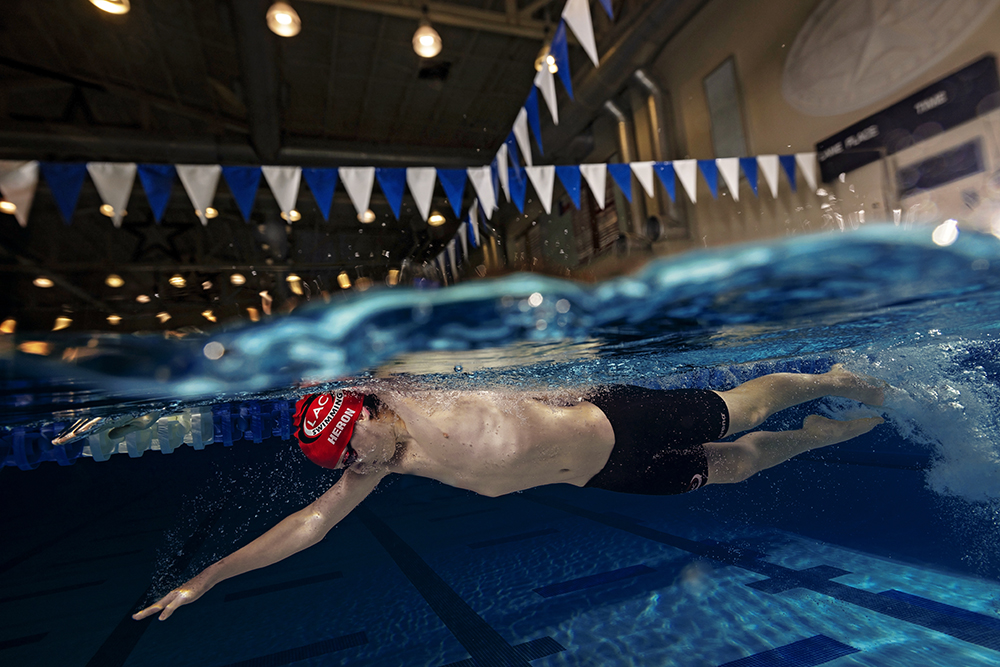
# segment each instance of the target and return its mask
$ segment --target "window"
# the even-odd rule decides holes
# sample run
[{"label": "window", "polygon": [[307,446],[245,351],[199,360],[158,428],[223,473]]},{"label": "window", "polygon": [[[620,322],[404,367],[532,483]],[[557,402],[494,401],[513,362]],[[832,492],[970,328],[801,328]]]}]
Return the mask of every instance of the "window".
[{"label": "window", "polygon": [[737,82],[734,59],[730,57],[704,79],[704,86],[709,112],[713,145],[716,157],[743,157],[747,155],[747,149],[743,121],[742,102]]}]

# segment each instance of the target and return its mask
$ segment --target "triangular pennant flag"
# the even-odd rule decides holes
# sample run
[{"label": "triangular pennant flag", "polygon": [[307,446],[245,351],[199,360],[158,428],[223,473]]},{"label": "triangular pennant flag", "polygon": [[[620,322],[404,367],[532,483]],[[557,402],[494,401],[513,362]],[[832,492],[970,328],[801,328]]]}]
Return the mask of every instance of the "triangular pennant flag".
[{"label": "triangular pennant flag", "polygon": [[508,166],[519,165],[520,161],[518,147],[518,141],[515,137],[513,129],[506,138],[505,143],[507,150]]},{"label": "triangular pennant flag", "polygon": [[676,201],[676,178],[673,164],[670,162],[656,162],[653,167],[654,171],[664,186],[671,201]]},{"label": "triangular pennant flag", "polygon": [[606,187],[607,165],[603,164],[581,164],[579,167],[581,174],[588,184],[597,203],[600,209],[604,210],[606,195]]},{"label": "triangular pennant flag", "polygon": [[463,257],[468,257],[467,224],[460,224],[458,230],[459,235],[462,247]]},{"label": "triangular pennant flag", "polygon": [[160,223],[169,202],[176,173],[174,166],[170,164],[139,164],[138,169],[138,174],[154,216],[155,222]]},{"label": "triangular pennant flag", "polygon": [[522,107],[519,111],[513,125],[512,131],[515,137],[518,146],[524,159],[526,165],[531,166],[533,163],[531,150],[528,135],[528,117],[526,108]]},{"label": "triangular pennant flag", "polygon": [[534,80],[534,84],[542,94],[555,125],[559,124],[558,111],[558,107],[556,101],[556,92],[553,74],[549,69],[548,65],[544,64],[542,68],[537,72]]},{"label": "triangular pennant flag", "polygon": [[375,173],[375,167],[339,167],[339,177],[345,187],[358,215],[363,215],[369,208],[371,194],[374,183]]},{"label": "triangular pennant flag", "polygon": [[40,170],[54,198],[66,225],[70,223],[75,210],[84,179],[87,173],[86,163],[60,163],[40,162]]},{"label": "triangular pennant flag", "polygon": [[203,226],[207,226],[207,219],[204,211],[212,205],[222,170],[220,165],[192,165],[178,164],[176,167],[177,173],[192,204]]},{"label": "triangular pennant flag", "polygon": [[698,160],[698,166],[702,173],[705,180],[708,185],[713,198],[717,198],[718,194],[718,173],[717,166],[714,160]]},{"label": "triangular pennant flag", "polygon": [[573,203],[575,208],[579,210],[581,205],[580,192],[581,180],[580,167],[575,165],[569,165],[565,166],[556,166],[555,171],[559,179]]},{"label": "triangular pennant flag", "polygon": [[497,167],[498,175],[503,192],[507,201],[510,202],[509,178],[507,152],[507,144],[503,143],[497,153],[495,160]]},{"label": "triangular pennant flag", "polygon": [[406,181],[422,219],[426,222],[430,212],[436,179],[436,169],[432,167],[411,167],[406,169]]},{"label": "triangular pennant flag", "polygon": [[376,168],[376,177],[381,188],[397,220],[401,219],[400,218],[402,200],[406,184],[406,168]]},{"label": "triangular pennant flag", "polygon": [[758,195],[758,164],[756,158],[750,157],[739,158],[739,162],[745,176],[755,195]]},{"label": "triangular pennant flag", "polygon": [[249,222],[258,189],[262,171],[260,167],[244,166],[222,166],[222,172],[223,176],[232,194],[245,221]]},{"label": "triangular pennant flag", "polygon": [[795,153],[795,160],[805,179],[810,189],[810,192],[815,192],[817,188],[817,161],[815,152]]},{"label": "triangular pennant flag", "polygon": [[467,173],[465,169],[438,169],[437,172],[438,179],[441,183],[447,197],[457,217],[461,216],[462,201],[467,177]]},{"label": "triangular pennant flag", "polygon": [[447,275],[446,276],[445,257],[444,259],[445,252],[443,251],[437,255],[436,260],[441,272],[442,282],[446,285],[448,284]]},{"label": "triangular pennant flag", "polygon": [[551,165],[544,166],[534,166],[526,168],[527,174],[546,213],[550,215],[553,194],[555,175],[555,168]]},{"label": "triangular pennant flag", "polygon": [[458,273],[457,269],[456,250],[456,243],[454,237],[447,245],[447,250],[452,269],[452,278],[456,281]]},{"label": "triangular pennant flag", "polygon": [[563,10],[562,15],[569,27],[573,31],[581,45],[595,66],[599,66],[599,61],[589,5],[589,0],[568,0]]},{"label": "triangular pennant flag", "polygon": [[115,227],[120,227],[134,183],[137,170],[137,163],[88,162],[87,169],[103,202],[113,208],[112,220]]},{"label": "triangular pennant flag", "polygon": [[324,220],[328,221],[334,194],[338,179],[338,170],[334,168],[303,168],[302,174],[310,188]]},{"label": "triangular pennant flag", "polygon": [[613,11],[612,5],[610,0],[600,0],[602,6],[610,19],[614,20]]},{"label": "triangular pennant flag", "polygon": [[467,169],[469,179],[472,183],[484,212],[488,220],[491,219],[492,212],[496,205],[495,192],[493,188],[491,169],[490,165],[481,167],[471,167]]},{"label": "triangular pennant flag", "polygon": [[696,183],[697,167],[697,162],[695,159],[673,160],[674,168],[677,178],[681,183],[684,189],[692,203],[697,203],[697,187]]},{"label": "triangular pennant flag", "polygon": [[739,158],[733,157],[728,158],[720,158],[716,159],[716,163],[718,170],[724,181],[728,190],[735,201],[739,201]]},{"label": "triangular pennant flag", "polygon": [[499,167],[497,159],[495,157],[490,166],[490,173],[493,189],[495,196],[495,202],[494,204],[495,208],[499,208],[500,198],[500,191],[501,189],[499,175]]},{"label": "triangular pennant flag", "polygon": [[526,194],[527,178],[524,169],[509,167],[509,183],[511,191],[511,198],[520,213],[524,214],[524,206]]},{"label": "triangular pennant flag", "polygon": [[468,212],[468,222],[472,235],[471,239],[474,247],[479,247],[481,244],[481,239],[479,230],[478,213],[478,201],[474,201]]},{"label": "triangular pennant flag", "polygon": [[21,227],[26,227],[34,196],[37,189],[39,170],[39,161],[13,161],[1,160],[0,165],[0,192],[4,199],[16,206],[14,214],[15,218]]},{"label": "triangular pennant flag", "polygon": [[631,178],[631,169],[627,163],[609,163],[606,168],[616,183],[619,187],[628,201],[632,203]]},{"label": "triangular pennant flag", "polygon": [[295,209],[301,180],[301,168],[293,166],[262,166],[262,172],[281,210],[289,221],[291,217],[291,211]]},{"label": "triangular pennant flag", "polygon": [[544,151],[542,143],[540,117],[539,113],[537,88],[532,86],[525,104],[524,108],[526,112],[528,123],[534,136],[540,152],[544,156]]},{"label": "triangular pennant flag", "polygon": [[557,68],[559,76],[570,99],[574,100],[571,78],[568,50],[568,44],[565,21],[560,21],[554,34],[550,47],[550,53],[553,57]]},{"label": "triangular pennant flag", "polygon": [[777,198],[778,188],[778,156],[773,154],[767,155],[758,155],[757,160],[759,170],[768,186],[773,198]]},{"label": "triangular pennant flag", "polygon": [[795,169],[795,155],[781,155],[779,158],[780,163],[788,178],[792,192],[795,192],[797,188]]},{"label": "triangular pennant flag", "polygon": [[632,171],[642,186],[647,196],[651,198],[655,197],[653,169],[653,161],[646,161],[644,162],[632,162],[631,167]]}]

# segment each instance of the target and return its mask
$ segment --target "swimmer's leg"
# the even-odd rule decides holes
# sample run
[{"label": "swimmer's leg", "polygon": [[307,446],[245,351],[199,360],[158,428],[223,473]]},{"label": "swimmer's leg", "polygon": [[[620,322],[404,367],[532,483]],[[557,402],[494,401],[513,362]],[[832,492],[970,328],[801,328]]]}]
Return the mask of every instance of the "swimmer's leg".
[{"label": "swimmer's leg", "polygon": [[708,461],[708,483],[737,483],[743,481],[759,471],[775,466],[803,452],[845,441],[866,433],[884,421],[880,416],[844,421],[831,420],[817,415],[806,416],[802,430],[777,432],[758,431],[749,433],[729,443],[715,442],[705,444]]},{"label": "swimmer's leg", "polygon": [[862,377],[849,372],[838,363],[829,372],[822,374],[776,373],[751,380],[731,390],[717,393],[724,399],[730,414],[730,423],[726,436],[754,428],[771,415],[794,405],[826,396],[838,396],[877,406],[883,403],[885,383],[875,379]]}]

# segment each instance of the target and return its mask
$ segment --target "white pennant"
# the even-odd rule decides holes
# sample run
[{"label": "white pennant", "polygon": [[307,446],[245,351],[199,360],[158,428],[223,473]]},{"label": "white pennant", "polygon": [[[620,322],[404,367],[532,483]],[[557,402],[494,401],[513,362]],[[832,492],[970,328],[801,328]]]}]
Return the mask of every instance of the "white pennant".
[{"label": "white pennant", "polygon": [[451,262],[453,282],[457,282],[457,274],[458,276],[456,257],[456,245],[454,237],[448,244],[447,247],[448,256]]},{"label": "white pennant", "polygon": [[339,167],[339,175],[358,214],[362,215],[369,209],[370,199],[375,177],[375,167]]},{"label": "white pennant", "polygon": [[803,174],[810,188],[810,192],[815,192],[817,188],[817,176],[816,171],[817,167],[816,152],[795,153],[796,163]]},{"label": "white pennant", "polygon": [[411,167],[406,170],[407,184],[423,219],[426,223],[430,212],[436,180],[436,169],[432,167]]},{"label": "white pennant", "polygon": [[103,202],[113,208],[112,220],[116,228],[121,226],[124,212],[127,206],[137,171],[137,165],[133,163],[88,162],[87,169]]},{"label": "white pennant", "polygon": [[467,172],[469,179],[472,183],[488,220],[490,219],[494,208],[496,208],[496,202],[495,193],[493,188],[492,175],[490,165],[479,167],[473,167],[467,168]]},{"label": "white pennant", "polygon": [[697,199],[697,159],[686,159],[673,161],[676,176],[681,183],[685,191],[688,195],[692,203],[696,203]]},{"label": "white pennant", "polygon": [[739,201],[739,158],[735,157],[727,158],[716,158],[716,164],[721,175],[730,193],[735,201]]},{"label": "white pennant", "polygon": [[522,107],[514,121],[513,132],[517,143],[526,165],[531,166],[533,163],[532,158],[531,147],[528,135],[528,125],[526,108]]},{"label": "white pennant", "polygon": [[767,155],[761,155],[756,158],[762,175],[768,185],[773,198],[777,198],[778,194],[778,179],[779,159],[776,154],[771,154]]},{"label": "white pennant", "polygon": [[446,273],[444,255],[444,250],[436,257],[441,273],[442,281],[446,286],[448,283]]},{"label": "white pennant", "polygon": [[509,187],[508,154],[507,143],[502,143],[496,155],[496,159],[498,167],[498,173],[501,186],[507,201],[510,202],[511,198]]},{"label": "white pennant", "polygon": [[582,175],[588,184],[600,208],[605,209],[607,166],[606,168],[606,164],[581,164],[579,167]]},{"label": "white pennant", "polygon": [[459,224],[459,236],[461,241],[463,253],[463,257],[467,258],[468,256],[467,234],[468,232],[466,224]]},{"label": "white pennant", "polygon": [[0,160],[0,194],[5,199],[16,206],[15,217],[21,227],[26,227],[35,192],[37,188],[39,169],[39,161],[12,161]]},{"label": "white pennant", "polygon": [[544,166],[533,166],[525,168],[529,178],[544,209],[547,214],[551,213],[551,206],[553,193],[555,174],[555,167],[551,165]]},{"label": "white pennant", "polygon": [[479,228],[478,213],[478,199],[475,199],[472,204],[469,210],[469,220],[473,233],[473,237],[477,247],[481,246],[481,240]]},{"label": "white pennant", "polygon": [[290,219],[290,212],[295,208],[301,181],[301,167],[287,166],[261,166],[262,172],[282,212]]},{"label": "white pennant", "polygon": [[563,17],[596,67],[599,63],[589,4],[589,0],[568,0],[562,13]]},{"label": "white pennant", "polygon": [[631,163],[631,169],[639,181],[648,197],[654,198],[655,194],[654,187],[654,179],[653,166],[654,162],[650,161],[644,161],[642,162],[635,162]]},{"label": "white pennant", "polygon": [[554,77],[547,64],[544,62],[542,67],[535,76],[534,85],[540,90],[548,108],[555,125],[559,123]]},{"label": "white pennant", "polygon": [[212,205],[222,169],[220,165],[189,165],[177,164],[175,168],[185,190],[203,225],[207,226],[207,219],[204,211]]}]

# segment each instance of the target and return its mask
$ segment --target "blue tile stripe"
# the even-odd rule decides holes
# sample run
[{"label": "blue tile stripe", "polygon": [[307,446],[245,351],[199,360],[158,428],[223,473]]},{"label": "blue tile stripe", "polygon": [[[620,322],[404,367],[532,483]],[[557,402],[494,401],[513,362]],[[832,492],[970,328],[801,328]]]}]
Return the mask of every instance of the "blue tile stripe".
[{"label": "blue tile stripe", "polygon": [[549,528],[545,529],[521,533],[504,537],[478,542],[466,544],[470,549],[478,549],[490,547],[513,542],[521,541],[533,538],[558,533],[555,529]]},{"label": "blue tile stripe", "polygon": [[274,653],[226,665],[226,667],[277,667],[347,649],[367,644],[368,640],[365,632],[358,632]]},{"label": "blue tile stripe", "polygon": [[644,565],[637,565],[578,578],[533,589],[535,593],[547,598],[565,594],[608,583],[631,578],[656,571]]},{"label": "blue tile stripe", "polygon": [[26,645],[39,642],[49,633],[44,632],[38,634],[26,636],[0,641],[0,650],[8,649]]},{"label": "blue tile stripe", "polygon": [[790,570],[792,574],[764,579],[746,584],[748,587],[768,593],[775,594],[796,588],[803,587],[802,582],[806,577],[818,581],[824,581],[848,574],[851,572],[838,568],[825,565],[821,565],[801,570]]},{"label": "blue tile stripe", "polygon": [[922,608],[936,611],[1000,631],[1000,619],[943,603],[892,589],[878,594],[885,597],[906,602]]},{"label": "blue tile stripe", "polygon": [[65,586],[26,593],[8,597],[0,598],[0,604],[39,597],[47,595],[51,595],[73,591],[89,587],[98,586],[105,583],[106,580],[99,580],[69,585]]},{"label": "blue tile stripe", "polygon": [[494,629],[481,617],[407,544],[363,503],[355,511],[363,523],[379,542],[439,618],[468,652],[477,667],[529,667],[529,663]]},{"label": "blue tile stripe", "polygon": [[817,635],[790,644],[758,653],[733,661],[725,663],[719,667],[812,667],[859,651],[860,650],[823,635]]},{"label": "blue tile stripe", "polygon": [[1000,651],[1000,631],[979,623],[972,623],[943,612],[900,599],[895,599],[835,582],[807,570],[801,572],[759,559],[748,553],[726,546],[708,545],[588,510],[536,493],[522,493],[519,497],[620,530],[703,557],[758,573],[809,590],[900,620],[931,629],[992,650]]},{"label": "blue tile stripe", "polygon": [[293,588],[339,579],[343,577],[343,573],[339,571],[332,572],[264,586],[248,589],[227,594],[224,599],[225,602],[230,602],[269,593],[287,590]]}]

